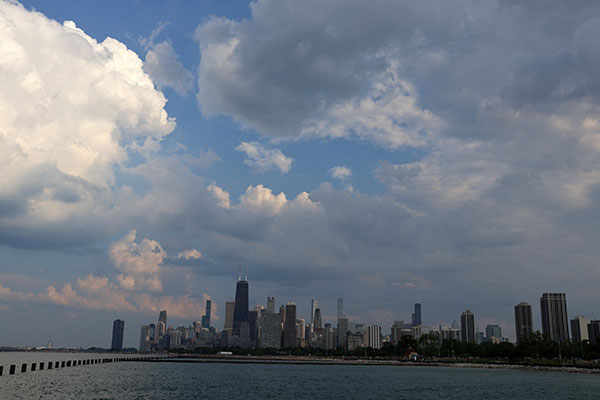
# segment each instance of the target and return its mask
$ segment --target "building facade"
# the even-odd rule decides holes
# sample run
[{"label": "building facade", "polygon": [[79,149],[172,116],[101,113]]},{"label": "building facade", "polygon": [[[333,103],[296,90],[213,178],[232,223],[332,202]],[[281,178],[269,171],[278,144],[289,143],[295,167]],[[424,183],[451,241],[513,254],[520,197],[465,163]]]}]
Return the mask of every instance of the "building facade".
[{"label": "building facade", "polygon": [[421,304],[419,303],[415,303],[414,306],[414,312],[412,315],[412,326],[418,326],[422,325],[421,310]]},{"label": "building facade", "polygon": [[516,336],[517,343],[523,339],[528,337],[532,334],[533,330],[532,308],[531,305],[525,302],[522,302],[514,307]]},{"label": "building facade", "polygon": [[284,335],[284,348],[292,348],[296,346],[297,342],[296,317],[296,304],[289,301],[285,308],[285,312]]},{"label": "building facade", "polygon": [[111,345],[111,349],[120,351],[123,347],[124,322],[123,320],[118,319],[113,322],[112,338]]},{"label": "building facade", "polygon": [[467,310],[461,314],[461,341],[471,343],[476,343],[475,328],[474,315],[471,310]]},{"label": "building facade", "polygon": [[574,342],[581,342],[585,340],[589,340],[588,329],[587,330],[588,325],[591,321],[589,319],[582,316],[577,316],[570,321],[572,338]]},{"label": "building facade", "polygon": [[244,323],[248,323],[249,301],[248,299],[249,295],[249,287],[247,277],[242,280],[241,275],[236,285],[235,304],[234,308],[233,323],[232,335],[236,336],[240,336],[241,324]]},{"label": "building facade", "polygon": [[374,349],[380,349],[381,347],[381,327],[377,325],[372,325],[368,327],[368,347],[370,347]]},{"label": "building facade", "polygon": [[548,336],[549,339],[553,341],[562,342],[569,339],[568,322],[566,299],[565,293],[544,293],[540,299],[542,323],[542,333]]}]

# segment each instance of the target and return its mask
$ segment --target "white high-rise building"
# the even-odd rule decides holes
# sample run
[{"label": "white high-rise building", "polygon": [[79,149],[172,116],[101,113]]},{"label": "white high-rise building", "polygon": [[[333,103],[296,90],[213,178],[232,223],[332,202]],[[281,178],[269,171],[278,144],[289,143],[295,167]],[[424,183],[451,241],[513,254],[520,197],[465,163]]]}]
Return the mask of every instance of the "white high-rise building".
[{"label": "white high-rise building", "polygon": [[577,316],[570,320],[572,337],[574,342],[581,342],[585,340],[589,340],[588,329],[588,325],[591,321],[589,319],[582,316]]},{"label": "white high-rise building", "polygon": [[372,325],[368,327],[368,347],[370,347],[374,349],[380,349],[381,347],[381,327],[377,325]]}]

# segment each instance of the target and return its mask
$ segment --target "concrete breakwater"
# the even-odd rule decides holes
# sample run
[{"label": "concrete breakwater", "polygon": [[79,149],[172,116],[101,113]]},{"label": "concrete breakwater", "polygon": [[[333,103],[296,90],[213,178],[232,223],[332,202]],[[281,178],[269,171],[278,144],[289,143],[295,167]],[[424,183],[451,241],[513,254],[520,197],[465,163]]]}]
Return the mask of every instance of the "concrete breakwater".
[{"label": "concrete breakwater", "polygon": [[78,359],[55,361],[45,361],[26,363],[11,364],[7,366],[0,365],[0,376],[7,375],[14,375],[18,373],[34,372],[39,371],[55,369],[68,368],[100,364],[140,361],[157,361],[164,357],[111,357],[109,358],[94,358]]}]

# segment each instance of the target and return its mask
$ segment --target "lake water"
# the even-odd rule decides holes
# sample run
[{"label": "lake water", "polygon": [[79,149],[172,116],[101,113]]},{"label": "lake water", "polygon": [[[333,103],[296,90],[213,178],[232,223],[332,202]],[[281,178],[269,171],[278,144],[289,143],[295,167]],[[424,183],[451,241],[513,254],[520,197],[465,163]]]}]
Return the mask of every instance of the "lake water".
[{"label": "lake water", "polygon": [[[103,356],[78,354],[0,353],[0,365],[4,366],[4,374],[0,378],[0,399],[200,399],[383,399],[512,399],[598,399],[600,391],[600,375],[529,371],[437,367],[385,366],[207,364],[134,362],[102,364],[20,373],[21,362],[83,359]],[[18,366],[16,375],[6,375],[10,362]]]}]

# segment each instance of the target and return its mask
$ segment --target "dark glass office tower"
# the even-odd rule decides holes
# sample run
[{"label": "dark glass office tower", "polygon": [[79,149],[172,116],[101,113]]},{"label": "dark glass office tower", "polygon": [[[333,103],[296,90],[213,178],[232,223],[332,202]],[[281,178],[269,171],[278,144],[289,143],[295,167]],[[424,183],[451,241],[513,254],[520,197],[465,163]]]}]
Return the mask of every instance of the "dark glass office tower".
[{"label": "dark glass office tower", "polygon": [[235,335],[240,336],[240,328],[242,323],[248,323],[249,299],[249,288],[247,278],[246,276],[243,281],[240,276],[239,280],[236,285],[236,291],[234,313],[233,326],[233,330],[232,334]]},{"label": "dark glass office tower", "polygon": [[522,302],[514,307],[515,317],[516,338],[517,342],[518,342],[529,337],[533,331],[532,310],[532,306],[526,302]]},{"label": "dark glass office tower", "polygon": [[210,329],[210,325],[211,305],[211,300],[207,300],[206,303],[206,310],[205,314],[202,318],[202,327],[208,329]]},{"label": "dark glass office tower", "polygon": [[289,302],[285,307],[285,311],[284,336],[283,335],[284,343],[284,348],[292,348],[297,346],[296,313],[296,303]]},{"label": "dark glass office tower", "polygon": [[118,319],[113,322],[112,340],[111,349],[114,350],[122,350],[123,346],[124,323],[123,320]]},{"label": "dark glass office tower", "polygon": [[549,339],[553,341],[562,342],[569,339],[567,308],[566,303],[566,293],[544,293],[540,299],[540,303],[542,322],[542,333],[548,336]]},{"label": "dark glass office tower", "polygon": [[414,312],[412,315],[412,326],[418,326],[422,325],[421,314],[421,304],[419,303],[415,303],[414,306]]}]

